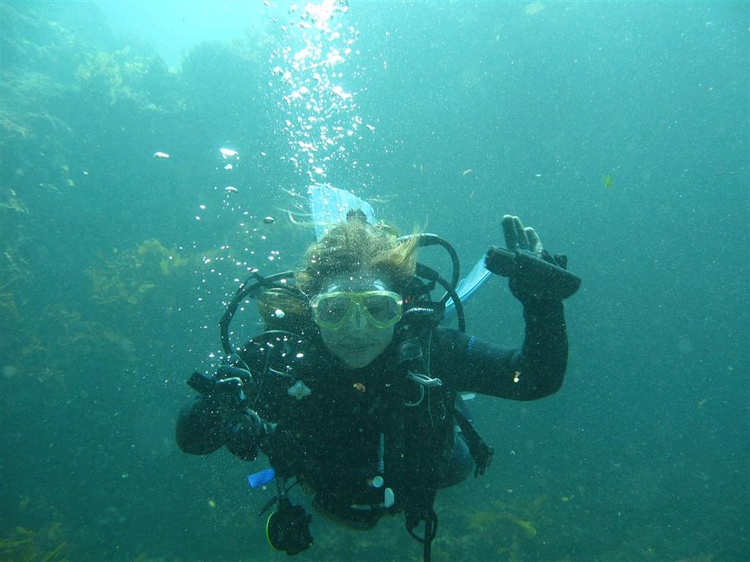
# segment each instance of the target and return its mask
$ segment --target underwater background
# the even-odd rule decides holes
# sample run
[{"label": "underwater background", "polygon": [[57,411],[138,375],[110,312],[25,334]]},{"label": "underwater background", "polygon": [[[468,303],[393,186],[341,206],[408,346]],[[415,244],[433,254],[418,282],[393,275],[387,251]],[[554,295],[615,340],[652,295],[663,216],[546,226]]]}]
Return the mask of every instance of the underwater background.
[{"label": "underwater background", "polygon": [[[264,459],[246,464],[223,450],[205,458],[183,455],[173,442],[176,413],[193,394],[184,382],[195,368],[210,373],[219,357],[218,319],[238,285],[256,268],[264,275],[295,268],[313,236],[305,193],[309,185],[328,182],[373,203],[377,216],[407,233],[417,229],[437,233],[455,245],[466,273],[491,244],[503,245],[499,217],[512,212],[537,229],[548,250],[569,255],[569,268],[584,279],[582,289],[566,303],[571,349],[567,379],[558,395],[525,404],[480,396],[470,403],[479,431],[496,452],[488,473],[437,494],[439,525],[434,561],[741,561],[750,559],[749,210],[749,15],[747,2],[575,3],[372,2],[320,0],[310,3],[270,2],[103,3],[2,1],[2,179],[0,194],[0,561],[231,561],[287,559],[267,546],[260,511],[273,492],[247,488],[245,476],[266,467]],[[406,534],[402,517],[385,519],[370,533],[343,530],[314,515],[314,546],[298,560],[421,560],[421,547]],[[521,309],[501,279],[493,279],[466,305],[468,332],[499,343],[519,345],[523,336]],[[248,306],[232,337],[248,338],[259,325]],[[295,488],[294,501],[310,502]]]}]

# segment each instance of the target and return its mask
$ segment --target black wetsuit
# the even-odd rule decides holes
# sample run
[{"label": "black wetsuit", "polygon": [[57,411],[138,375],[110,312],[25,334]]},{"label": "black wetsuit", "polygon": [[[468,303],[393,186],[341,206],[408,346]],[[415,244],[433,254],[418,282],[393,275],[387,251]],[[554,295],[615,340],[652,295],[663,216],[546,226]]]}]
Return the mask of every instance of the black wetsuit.
[{"label": "black wetsuit", "polygon": [[[432,479],[432,474],[424,459],[437,466],[451,451],[431,450],[453,440],[452,402],[456,392],[473,392],[515,400],[535,400],[554,393],[561,387],[567,363],[567,336],[562,302],[544,302],[525,305],[526,336],[522,349],[503,347],[487,343],[452,329],[435,328],[429,339],[429,376],[442,381],[440,397],[405,377],[411,366],[395,360],[399,343],[396,338],[381,356],[364,369],[346,369],[323,345],[319,338],[306,348],[295,368],[287,373],[263,376],[246,404],[264,420],[278,425],[272,436],[262,441],[260,448],[268,456],[278,475],[293,476],[317,492],[323,503],[376,504],[382,501],[382,491],[371,487],[372,477],[384,468],[385,483],[396,491],[397,500],[409,495],[412,488]],[[209,454],[225,444],[225,422],[205,397],[199,397],[180,411],[177,427],[177,441],[183,451],[194,454]],[[252,369],[259,366],[258,360],[247,347],[243,357]],[[297,381],[303,382],[304,397],[292,390]],[[432,483],[444,476],[436,473]],[[254,453],[239,455],[251,459]],[[412,464],[421,464],[421,468],[413,469]]]}]

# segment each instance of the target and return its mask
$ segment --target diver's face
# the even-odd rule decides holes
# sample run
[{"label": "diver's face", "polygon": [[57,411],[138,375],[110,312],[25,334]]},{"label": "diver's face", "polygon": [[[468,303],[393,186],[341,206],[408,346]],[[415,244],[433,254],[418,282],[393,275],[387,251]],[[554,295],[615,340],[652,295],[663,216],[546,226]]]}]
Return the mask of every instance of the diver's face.
[{"label": "diver's face", "polygon": [[339,278],[328,284],[325,290],[313,300],[313,315],[320,329],[322,339],[327,348],[348,367],[355,369],[367,366],[379,356],[389,345],[393,337],[395,325],[401,317],[401,300],[398,295],[387,290],[382,282],[361,277]]}]

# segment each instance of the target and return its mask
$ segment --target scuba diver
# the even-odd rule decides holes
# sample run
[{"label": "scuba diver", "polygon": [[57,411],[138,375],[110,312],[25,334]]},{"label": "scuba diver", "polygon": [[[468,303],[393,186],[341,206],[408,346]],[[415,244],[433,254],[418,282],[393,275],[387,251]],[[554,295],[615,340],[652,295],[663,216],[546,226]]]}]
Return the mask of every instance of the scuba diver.
[{"label": "scuba diver", "polygon": [[[569,350],[562,301],[577,291],[581,279],[567,271],[566,257],[547,253],[533,228],[525,228],[518,217],[507,215],[501,219],[507,248],[491,247],[485,257],[485,268],[509,279],[510,292],[522,303],[526,329],[521,349],[498,346],[465,334],[462,304],[455,290],[458,279],[458,259],[451,245],[432,233],[399,237],[386,226],[370,224],[362,210],[349,210],[345,220],[308,248],[302,270],[265,277],[254,275],[236,292],[220,324],[226,358],[212,377],[195,372],[188,383],[200,394],[180,411],[175,436],[183,452],[203,456],[224,446],[240,459],[251,461],[262,451],[272,467],[247,478],[253,487],[274,480],[277,494],[263,510],[274,508],[265,526],[271,547],[295,555],[311,547],[310,514],[289,499],[289,490],[296,484],[313,495],[312,506],[321,515],[355,529],[372,529],[383,515],[404,512],[407,532],[423,545],[424,561],[429,561],[438,523],[433,504],[438,489],[457,484],[471,474],[482,475],[490,463],[493,451],[475,431],[459,392],[469,392],[515,400],[536,400],[558,392],[563,382]],[[229,341],[229,325],[241,301],[255,299],[267,330],[236,349]],[[449,251],[454,267],[450,281],[416,260],[419,247],[440,246]],[[458,330],[439,326],[450,301],[458,313]],[[442,298],[432,299],[432,291],[445,289]]]}]

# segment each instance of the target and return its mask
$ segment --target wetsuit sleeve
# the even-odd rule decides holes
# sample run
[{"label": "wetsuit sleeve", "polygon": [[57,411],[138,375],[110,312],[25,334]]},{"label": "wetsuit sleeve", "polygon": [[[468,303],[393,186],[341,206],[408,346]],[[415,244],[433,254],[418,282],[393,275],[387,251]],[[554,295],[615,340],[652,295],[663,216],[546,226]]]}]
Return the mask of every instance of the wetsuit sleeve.
[{"label": "wetsuit sleeve", "polygon": [[212,453],[221,447],[224,443],[225,436],[223,431],[224,419],[217,409],[212,406],[209,400],[199,397],[183,407],[178,416],[176,431],[176,440],[179,447],[185,453],[200,455]]},{"label": "wetsuit sleeve", "polygon": [[441,378],[448,387],[455,390],[473,392],[517,400],[534,400],[557,392],[562,384],[567,364],[568,342],[562,302],[535,302],[523,307],[526,326],[524,343],[521,349],[503,347],[482,341],[453,330],[438,330],[432,347],[433,361],[433,373]]}]

